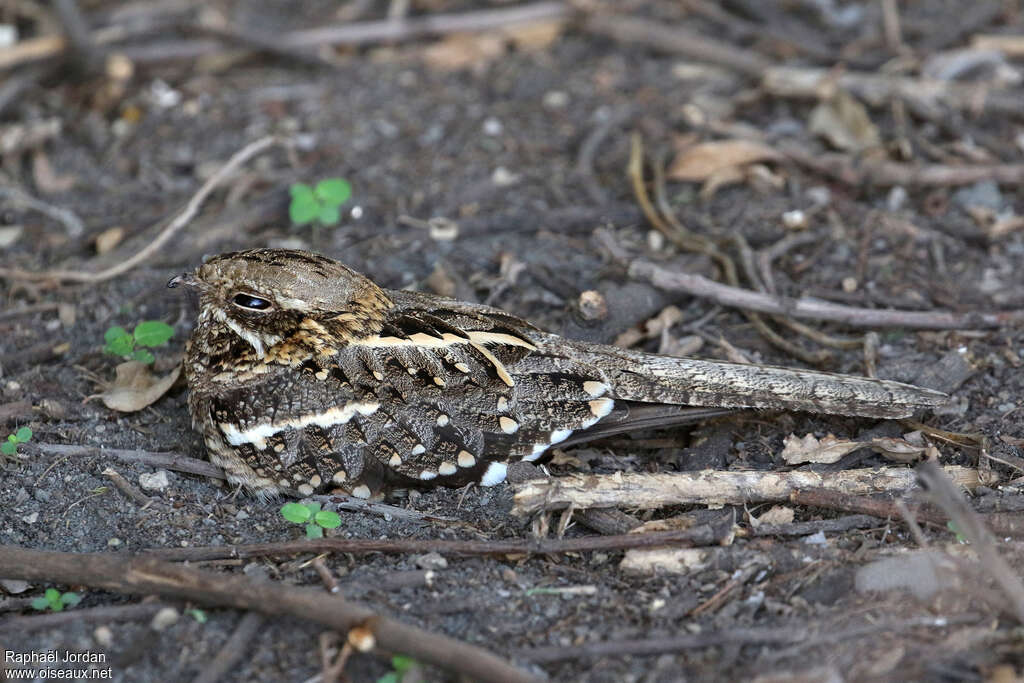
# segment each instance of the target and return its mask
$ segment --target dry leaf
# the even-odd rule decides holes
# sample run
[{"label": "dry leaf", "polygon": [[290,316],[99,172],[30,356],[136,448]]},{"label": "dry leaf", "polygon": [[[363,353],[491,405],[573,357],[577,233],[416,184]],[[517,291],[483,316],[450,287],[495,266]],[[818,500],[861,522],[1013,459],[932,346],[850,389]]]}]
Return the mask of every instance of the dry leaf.
[{"label": "dry leaf", "polygon": [[809,127],[810,131],[825,138],[836,148],[846,151],[861,151],[879,146],[881,142],[880,134],[876,126],[872,123],[865,107],[846,92],[837,91],[834,97],[818,104],[810,114]]},{"label": "dry leaf", "polygon": [[40,192],[45,195],[57,194],[69,191],[75,186],[77,179],[74,175],[68,174],[58,175],[54,170],[47,155],[42,151],[37,149],[32,156],[32,172],[35,185]]},{"label": "dry leaf", "polygon": [[124,229],[121,227],[115,227],[102,231],[95,239],[95,246],[98,254],[104,254],[110,251],[120,243],[124,235]]},{"label": "dry leaf", "polygon": [[702,200],[709,201],[720,188],[739,183],[746,179],[746,175],[742,167],[736,166],[732,166],[720,169],[711,174],[702,186],[699,194]]},{"label": "dry leaf", "polygon": [[506,39],[498,33],[478,33],[476,34],[453,34],[440,41],[425,48],[422,53],[425,62],[431,67],[447,71],[452,71],[472,67],[480,67],[503,55],[506,49]]},{"label": "dry leaf", "polygon": [[501,29],[502,33],[510,40],[519,51],[534,52],[542,50],[550,46],[560,35],[564,26],[564,22],[560,20],[549,20],[510,25]]},{"label": "dry leaf", "polygon": [[810,463],[829,464],[836,462],[849,453],[865,446],[864,443],[853,441],[837,439],[834,435],[830,434],[819,440],[812,434],[808,434],[801,439],[792,434],[785,438],[783,450],[781,456],[787,464],[794,465],[810,462]]},{"label": "dry leaf", "polygon": [[149,406],[165,394],[177,380],[181,370],[181,364],[177,365],[168,375],[161,377],[153,376],[149,366],[138,361],[129,361],[120,364],[115,368],[116,378],[112,385],[99,396],[108,408],[123,412],[134,412]]},{"label": "dry leaf", "polygon": [[791,508],[785,506],[777,505],[772,507],[759,517],[753,515],[749,515],[751,526],[756,527],[763,524],[773,525],[788,524],[793,523],[795,516],[795,511]]},{"label": "dry leaf", "polygon": [[924,443],[918,444],[911,443],[908,439],[882,437],[871,440],[870,444],[872,449],[886,458],[895,462],[908,463],[914,462],[922,458],[927,447]]},{"label": "dry leaf", "polygon": [[689,181],[705,181],[724,171],[756,162],[779,160],[781,156],[776,150],[769,146],[758,142],[741,139],[733,139],[697,144],[680,150],[667,172],[667,177],[674,180]]},{"label": "dry leaf", "polygon": [[657,337],[674,325],[682,321],[684,317],[682,311],[674,305],[669,305],[653,317],[644,322],[643,329],[634,327],[629,329],[617,336],[613,344],[622,348],[628,348],[643,340]]}]

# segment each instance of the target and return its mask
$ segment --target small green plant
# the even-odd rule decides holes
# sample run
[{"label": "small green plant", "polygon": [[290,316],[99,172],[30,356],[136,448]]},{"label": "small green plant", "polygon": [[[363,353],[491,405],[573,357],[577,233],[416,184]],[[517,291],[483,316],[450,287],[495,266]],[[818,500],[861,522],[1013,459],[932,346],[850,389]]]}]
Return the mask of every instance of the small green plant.
[{"label": "small green plant", "polygon": [[207,622],[208,618],[206,614],[203,610],[196,608],[185,609],[184,612],[185,614],[190,616],[197,622],[201,624],[205,624]]},{"label": "small green plant", "polygon": [[323,538],[323,529],[330,529],[337,528],[341,523],[339,515],[332,511],[321,509],[320,503],[313,502],[304,504],[296,503],[287,503],[281,507],[281,515],[288,521],[299,524],[306,524],[305,531],[308,539]]},{"label": "small green plant", "polygon": [[946,525],[948,530],[955,534],[956,539],[958,543],[963,544],[967,544],[968,540],[958,529],[955,523],[951,519]]},{"label": "small green plant", "polygon": [[391,660],[393,670],[377,679],[377,683],[401,683],[405,674],[415,667],[419,667],[419,663],[414,658],[404,655],[394,655]]},{"label": "small green plant", "polygon": [[51,610],[55,612],[62,611],[65,606],[72,606],[76,605],[80,602],[81,597],[75,593],[71,592],[62,593],[58,590],[54,588],[47,588],[43,597],[35,598],[30,605],[35,609],[40,611]]},{"label": "small green plant", "polygon": [[296,225],[302,226],[316,221],[325,226],[335,226],[340,220],[340,206],[350,198],[352,191],[350,183],[342,178],[331,178],[322,180],[312,187],[303,183],[295,183],[290,188],[291,201],[289,207],[289,215],[292,222]]},{"label": "small green plant", "polygon": [[118,326],[111,326],[104,335],[106,344],[104,349],[107,353],[132,359],[143,363],[150,364],[154,362],[154,355],[146,347],[155,347],[165,343],[173,336],[174,330],[171,326],[161,321],[152,320],[138,323],[131,334],[122,327]]},{"label": "small green plant", "polygon": [[9,435],[6,441],[0,443],[0,452],[5,455],[12,456],[16,454],[18,444],[25,443],[31,440],[33,433],[31,429],[27,427],[21,427],[14,433]]}]

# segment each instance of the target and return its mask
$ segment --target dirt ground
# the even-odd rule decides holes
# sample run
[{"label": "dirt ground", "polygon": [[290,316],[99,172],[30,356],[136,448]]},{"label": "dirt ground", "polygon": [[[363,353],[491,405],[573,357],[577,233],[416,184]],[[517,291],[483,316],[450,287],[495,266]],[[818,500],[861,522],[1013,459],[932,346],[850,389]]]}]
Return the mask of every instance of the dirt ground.
[{"label": "dirt ground", "polygon": [[[141,487],[156,468],[109,458],[103,448],[205,455],[190,425],[182,383],[138,413],[114,412],[95,397],[121,360],[102,351],[108,327],[161,319],[175,328],[169,345],[155,349],[157,371],[173,368],[194,323],[194,304],[164,284],[213,253],[266,245],[306,248],[337,258],[388,287],[424,289],[505,308],[555,333],[609,343],[674,305],[682,313],[673,325],[633,342],[642,349],[801,367],[807,364],[768,342],[739,310],[629,276],[633,258],[725,282],[722,265],[663,236],[643,213],[627,171],[633,134],[643,141],[647,191],[655,189],[654,165],[669,164],[665,202],[681,223],[741,263],[740,235],[756,257],[776,249],[768,270],[778,295],[814,297],[857,308],[974,313],[1024,309],[1024,193],[1020,3],[1007,2],[583,2],[527,26],[371,41],[357,47],[283,47],[287,31],[386,19],[386,2],[124,2],[81,0],[79,10],[93,30],[128,25],[134,30],[68,58],[7,64],[0,90],[1,184],[76,216],[83,227],[4,192],[0,284],[0,437],[28,425],[34,434],[0,469],[0,542],[34,549],[109,553],[298,539],[302,530],[280,518],[277,504],[239,495],[216,480],[171,470],[164,486]],[[921,561],[919,542],[899,517],[848,520],[849,513],[780,501],[783,526],[815,521],[801,533],[752,534],[771,503],[730,506],[739,533],[678,570],[628,568],[622,550],[497,557],[423,554],[329,554],[323,559],[346,597],[407,623],[485,648],[542,678],[595,681],[756,680],[1013,680],[1024,667],[1017,614],[971,549],[940,524],[923,526],[935,562]],[[877,331],[872,354],[861,343],[830,349],[773,321],[782,336],[808,352],[828,350],[822,369],[896,379],[949,391],[951,407],[918,417],[927,427],[970,437],[924,436],[945,463],[981,469],[988,484],[974,490],[970,506],[982,513],[1023,511],[1024,329],[1019,315],[1002,325],[964,329],[875,328],[804,319],[822,333],[847,338]],[[187,615],[156,627],[145,617],[105,618],[98,608],[138,604],[141,598],[75,586],[83,618],[47,626],[28,604],[52,584],[0,581],[0,650],[105,652],[114,681],[190,680],[208,669],[244,616],[239,610],[207,608],[205,624]],[[629,434],[566,450],[538,474],[790,469],[780,457],[785,437],[899,438],[919,429],[905,423],[784,413],[746,413],[688,428]],[[530,538],[532,525],[512,515],[513,490],[509,485],[401,492],[389,502],[422,515],[410,517],[342,511],[341,538],[498,540]],[[223,681],[307,681],[321,675],[320,626],[289,617],[262,622]],[[95,283],[26,278],[10,269],[97,272],[139,253],[232,153],[271,133],[295,141],[255,156],[213,193],[193,220],[150,258],[124,274]],[[344,176],[354,188],[337,227],[294,227],[287,216],[290,184]],[[310,587],[323,585],[306,554],[191,564]],[[972,97],[892,95],[875,100],[841,80],[844,74],[888,75],[922,85],[926,76],[946,77]],[[0,23],[15,25],[25,41],[60,30],[48,5],[0,6]],[[831,85],[787,95],[763,78],[769,67],[833,68]],[[407,10],[411,18],[524,7],[501,1],[422,0]],[[377,680],[391,669],[387,657],[356,655],[344,667],[349,681]],[[749,157],[721,146],[687,171],[680,160],[695,143],[740,140],[758,145]],[[824,472],[901,465],[862,449],[832,464],[799,466]],[[674,518],[709,506],[645,509],[639,500],[622,510],[640,521]],[[977,35],[1017,36],[1007,54],[966,50]],[[1001,534],[997,549],[1019,575],[1024,548],[1013,534]],[[665,43],[659,27],[683,43],[691,33],[708,38],[725,56]],[[152,499],[145,506],[111,484],[109,467]],[[200,57],[157,56],[162,46],[193,46],[208,45]],[[455,239],[425,222],[441,217],[457,223]],[[594,312],[580,294],[599,292],[608,310]],[[53,444],[92,446],[84,455],[61,455]],[[425,666],[422,680],[449,680],[451,674]],[[575,522],[567,539],[598,533]],[[841,121],[811,125],[814,111]],[[740,264],[741,287],[757,288]],[[99,254],[100,234],[115,245]],[[894,496],[915,504],[919,492]]]}]

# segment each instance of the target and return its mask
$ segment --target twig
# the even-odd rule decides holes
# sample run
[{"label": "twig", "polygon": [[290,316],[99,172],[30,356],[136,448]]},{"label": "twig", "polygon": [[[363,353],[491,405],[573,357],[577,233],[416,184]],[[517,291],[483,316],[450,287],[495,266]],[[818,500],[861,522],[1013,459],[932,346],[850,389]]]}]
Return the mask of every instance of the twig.
[{"label": "twig", "polygon": [[9,186],[0,188],[0,199],[6,199],[16,205],[37,211],[59,222],[64,226],[69,237],[75,238],[81,236],[86,229],[83,223],[72,211],[46,203],[34,198],[18,188]]},{"label": "twig", "polygon": [[109,479],[110,479],[114,486],[130,499],[143,506],[150,504],[152,500],[128,482],[122,475],[112,468],[108,467],[101,473]]},{"label": "twig", "polygon": [[227,178],[249,159],[275,144],[282,144],[282,140],[275,136],[268,136],[255,141],[247,145],[235,154],[207,180],[189,201],[183,211],[176,216],[151,242],[128,258],[102,271],[93,273],[80,271],[56,270],[34,272],[13,268],[0,268],[0,277],[14,279],[36,281],[53,280],[90,283],[106,281],[128,271],[157,253],[169,240],[195,216],[205,199]]},{"label": "twig", "polygon": [[[893,500],[870,498],[849,492],[808,487],[794,491],[789,498],[792,503],[803,505],[866,515],[881,519],[898,520],[902,518],[902,512]],[[918,522],[944,528],[947,519],[936,511],[918,508],[909,511]]]},{"label": "twig", "polygon": [[15,308],[10,308],[4,311],[0,311],[0,320],[6,320],[23,315],[27,315],[39,312],[46,312],[58,310],[61,305],[55,302],[47,302],[43,303],[22,306]]},{"label": "twig", "polygon": [[917,472],[929,498],[947,514],[955,525],[957,532],[966,537],[978,555],[980,564],[994,579],[1012,606],[1018,622],[1024,625],[1024,583],[1016,572],[998,552],[995,538],[977,513],[970,508],[959,491],[945,474],[934,459],[930,458],[917,467]]},{"label": "twig", "polygon": [[462,555],[510,555],[555,554],[594,551],[612,551],[661,546],[702,546],[717,543],[722,534],[708,524],[684,530],[646,533],[632,533],[610,536],[590,536],[567,539],[552,539],[469,541],[436,539],[355,539],[337,538],[311,539],[274,543],[183,548],[157,548],[144,551],[145,555],[172,561],[201,561],[229,558],[246,558],[305,553],[331,552],[361,554],[377,552],[399,554],[433,552]]},{"label": "twig", "polygon": [[656,639],[595,642],[577,646],[552,646],[516,651],[515,655],[522,659],[539,663],[551,663],[576,659],[589,659],[619,656],[649,655],[712,647],[733,646],[752,644],[771,644],[782,645],[799,643],[817,645],[833,642],[847,641],[855,637],[888,631],[900,631],[925,627],[943,629],[955,623],[976,623],[982,619],[978,614],[915,618],[893,622],[872,623],[830,633],[819,634],[807,629],[804,624],[780,624],[772,627],[758,628],[741,628]]},{"label": "twig", "polygon": [[253,640],[266,619],[264,615],[250,610],[244,614],[230,637],[210,663],[204,667],[198,675],[193,679],[193,683],[215,683],[236,666],[244,656],[252,644]]},{"label": "twig", "polygon": [[318,623],[343,633],[358,625],[366,625],[372,632],[380,649],[403,653],[475,680],[523,683],[537,679],[487,651],[440,635],[409,626],[317,589],[294,587],[238,575],[217,574],[146,558],[130,558],[111,554],[46,552],[5,545],[0,547],[0,576],[55,583],[86,586],[130,594],[152,594],[195,601],[201,604],[225,606],[255,611],[272,616],[285,615]]},{"label": "twig", "polygon": [[942,187],[966,185],[988,180],[1007,185],[1019,185],[1024,182],[1024,164],[972,164],[968,165],[914,164],[872,159],[858,159],[847,154],[813,152],[791,143],[784,143],[776,147],[791,160],[850,186],[858,187],[863,185],[880,186],[902,185],[908,187]]},{"label": "twig", "polygon": [[772,537],[805,536],[820,533],[840,533],[856,529],[872,528],[878,525],[877,519],[871,515],[856,514],[830,519],[816,520],[783,524],[759,524],[755,527],[736,529],[736,535],[740,537]]},{"label": "twig", "polygon": [[102,55],[97,49],[91,35],[88,23],[74,0],[53,0],[52,4],[61,22],[62,27],[73,52],[77,58],[76,65],[85,66],[87,70],[91,71],[99,68],[102,63]]},{"label": "twig", "polygon": [[949,311],[904,311],[850,307],[819,300],[768,295],[715,282],[702,276],[672,271],[648,261],[636,259],[629,266],[629,276],[639,279],[648,280],[658,288],[709,299],[723,305],[768,313],[841,322],[856,327],[905,327],[923,329],[968,329],[1002,327],[1024,322],[1024,310],[985,313],[979,312],[957,313]]},{"label": "twig", "polygon": [[93,446],[41,443],[30,444],[42,452],[56,455],[78,457],[106,457],[125,462],[210,477],[217,479],[226,479],[223,470],[206,461],[195,459],[180,453],[170,452],[153,452],[125,449],[110,449]]},{"label": "twig", "polygon": [[[883,467],[874,469],[860,469],[831,472],[793,471],[787,472],[765,471],[726,471],[710,470],[667,474],[617,473],[613,475],[570,475],[544,480],[531,480],[513,485],[515,493],[512,514],[521,517],[528,517],[542,511],[562,509],[571,505],[578,509],[594,507],[621,507],[646,509],[685,504],[714,505],[787,500],[796,491],[809,488],[831,488],[858,495],[883,492],[903,492],[915,487],[913,471],[904,467]],[[977,469],[951,466],[945,469],[963,486],[972,489],[979,485]]]},{"label": "twig", "polygon": [[599,13],[589,18],[583,25],[589,32],[608,37],[625,44],[640,44],[664,52],[683,55],[691,59],[721,66],[748,76],[760,77],[773,63],[758,54],[718,40],[703,36],[678,24],[669,26],[664,23],[617,14]]},{"label": "twig", "polygon": [[169,606],[165,603],[151,602],[107,607],[84,608],[59,612],[8,618],[0,622],[0,635],[14,633],[20,634],[36,630],[52,628],[71,624],[94,623],[108,623],[118,621],[139,621],[149,619],[162,609]]}]

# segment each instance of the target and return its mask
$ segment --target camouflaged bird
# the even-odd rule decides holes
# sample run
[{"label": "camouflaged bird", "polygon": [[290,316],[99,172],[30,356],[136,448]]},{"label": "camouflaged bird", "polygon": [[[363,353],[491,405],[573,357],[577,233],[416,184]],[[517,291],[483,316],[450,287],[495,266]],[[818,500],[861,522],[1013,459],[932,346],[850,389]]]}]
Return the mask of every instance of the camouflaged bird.
[{"label": "camouflaged bird", "polygon": [[260,493],[296,492],[302,495],[335,488],[366,498],[390,484],[463,485],[472,481],[491,486],[504,480],[509,461],[536,461],[553,445],[594,435],[691,420],[687,407],[784,409],[893,419],[947,402],[946,394],[895,382],[800,370],[668,357],[570,340],[541,331],[524,320],[494,308],[415,292],[384,290],[360,274],[329,258],[297,250],[258,249],[214,256],[193,273],[174,278],[168,286],[185,285],[198,290],[200,309],[197,325],[188,344],[185,372],[190,390],[188,401],[194,427],[202,433],[212,462],[224,469],[230,482]]}]

